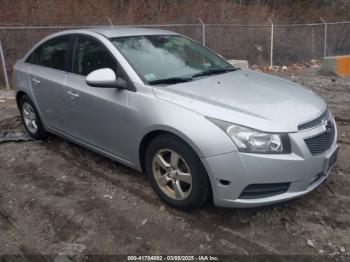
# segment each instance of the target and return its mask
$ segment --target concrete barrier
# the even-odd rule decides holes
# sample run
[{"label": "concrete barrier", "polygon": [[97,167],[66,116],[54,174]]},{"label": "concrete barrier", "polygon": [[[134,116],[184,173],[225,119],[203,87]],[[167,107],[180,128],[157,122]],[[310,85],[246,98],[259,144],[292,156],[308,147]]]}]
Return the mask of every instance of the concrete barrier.
[{"label": "concrete barrier", "polygon": [[339,76],[350,76],[350,55],[343,55],[345,56],[340,56],[324,57],[322,71],[325,72],[330,72],[335,74]]},{"label": "concrete barrier", "polygon": [[236,67],[244,69],[248,69],[249,67],[248,61],[244,60],[227,60],[229,63]]}]

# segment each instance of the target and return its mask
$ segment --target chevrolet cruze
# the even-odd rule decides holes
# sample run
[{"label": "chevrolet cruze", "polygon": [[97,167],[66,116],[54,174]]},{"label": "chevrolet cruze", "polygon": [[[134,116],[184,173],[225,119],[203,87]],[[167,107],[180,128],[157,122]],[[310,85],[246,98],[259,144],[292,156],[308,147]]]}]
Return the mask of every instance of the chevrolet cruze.
[{"label": "chevrolet cruze", "polygon": [[327,178],[336,160],[338,148],[336,143],[337,131],[333,116],[324,101],[318,96],[295,83],[262,73],[236,68],[214,52],[187,37],[168,31],[127,27],[115,27],[64,31],[48,36],[37,44],[21,59],[15,63],[13,80],[17,90],[16,97],[25,128],[34,139],[44,139],[51,133],[58,135],[147,174],[154,189],[165,202],[180,209],[191,210],[201,205],[211,198],[215,205],[226,207],[252,207],[271,204],[299,197],[313,190]]}]

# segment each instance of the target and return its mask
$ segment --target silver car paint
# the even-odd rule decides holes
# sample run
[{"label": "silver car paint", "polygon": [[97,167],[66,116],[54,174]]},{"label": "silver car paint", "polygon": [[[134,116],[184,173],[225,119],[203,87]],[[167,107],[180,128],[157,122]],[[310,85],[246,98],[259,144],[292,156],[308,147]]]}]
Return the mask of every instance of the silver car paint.
[{"label": "silver car paint", "polygon": [[[297,126],[318,116],[325,110],[326,104],[321,98],[294,83],[268,75],[247,70],[243,70],[199,79],[191,82],[163,87],[145,85],[127,61],[106,37],[152,34],[176,34],[168,31],[150,29],[128,28],[113,28],[74,30],[57,33],[47,37],[34,46],[23,59],[18,60],[14,67],[14,83],[18,92],[23,90],[34,102],[47,131],[57,134],[136,169],[141,171],[141,164],[139,152],[142,139],[152,131],[166,131],[177,135],[189,144],[198,154],[207,170],[211,183],[215,204],[228,207],[249,207],[278,202],[305,194],[322,182],[326,177],[316,185],[310,187],[309,183],[315,175],[324,169],[324,165],[328,158],[337,147],[336,142],[328,152],[321,156],[312,156],[302,139],[321,131],[316,130],[297,132]],[[61,71],[24,63],[26,57],[40,44],[53,37],[65,34],[85,34],[97,38],[110,50],[136,87],[137,92],[108,88],[96,88],[87,85],[84,77]],[[205,117],[211,117],[269,132],[290,132],[293,153],[285,155],[246,154],[238,152],[231,139],[218,127]],[[266,198],[249,200],[237,199],[245,185],[260,183],[292,182],[290,189],[284,194]],[[220,178],[233,182],[226,186],[220,183]],[[34,85],[33,78],[42,82],[38,85]]]},{"label": "silver car paint", "polygon": [[214,77],[200,79],[196,81],[163,87],[155,87],[155,93],[157,97],[167,100],[213,118],[222,119],[226,121],[269,132],[297,132],[297,126],[301,123],[317,117],[326,110],[326,105],[324,101],[304,88],[292,82],[269,75],[247,70],[239,70],[239,71],[213,76]]}]

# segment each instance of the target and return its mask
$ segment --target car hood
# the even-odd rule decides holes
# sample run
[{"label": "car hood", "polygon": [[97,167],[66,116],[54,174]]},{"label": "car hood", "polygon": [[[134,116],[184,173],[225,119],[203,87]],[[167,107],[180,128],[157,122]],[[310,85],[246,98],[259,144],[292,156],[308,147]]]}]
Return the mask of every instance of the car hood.
[{"label": "car hood", "polygon": [[325,110],[327,106],[323,100],[312,92],[299,85],[287,80],[269,75],[249,70],[239,70],[233,72],[201,78],[195,81],[165,86],[153,86],[153,90],[156,97],[189,109],[205,116],[222,120],[242,125],[264,131],[275,132],[292,132],[297,131],[297,126],[318,116]]}]

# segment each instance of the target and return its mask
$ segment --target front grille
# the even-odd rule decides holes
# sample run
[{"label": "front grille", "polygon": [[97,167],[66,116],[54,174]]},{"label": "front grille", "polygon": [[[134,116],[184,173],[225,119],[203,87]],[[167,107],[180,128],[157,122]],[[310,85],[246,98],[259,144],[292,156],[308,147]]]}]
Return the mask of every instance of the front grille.
[{"label": "front grille", "polygon": [[327,126],[327,131],[311,138],[308,138],[304,140],[311,153],[314,155],[319,155],[329,150],[331,147],[334,141],[335,137],[335,130],[334,123],[332,123]]},{"label": "front grille", "polygon": [[299,125],[298,128],[299,131],[302,130],[310,129],[321,125],[324,121],[326,121],[330,118],[329,114],[329,110],[327,109],[322,115],[315,119],[309,122]]},{"label": "front grille", "polygon": [[268,184],[252,184],[247,186],[242,192],[239,197],[241,199],[254,199],[268,197],[273,196],[284,193],[289,189],[290,183],[272,183]]}]

